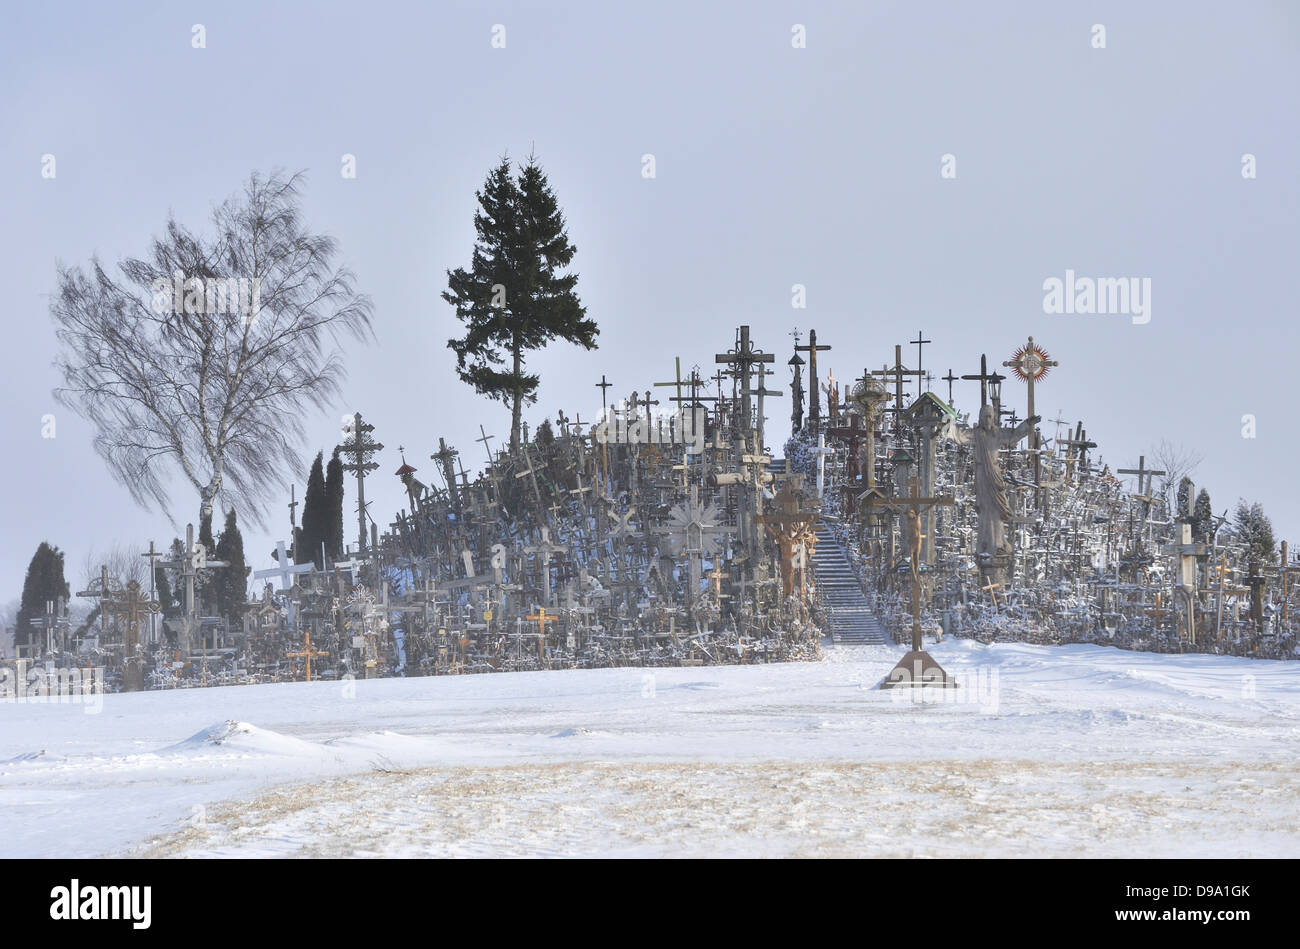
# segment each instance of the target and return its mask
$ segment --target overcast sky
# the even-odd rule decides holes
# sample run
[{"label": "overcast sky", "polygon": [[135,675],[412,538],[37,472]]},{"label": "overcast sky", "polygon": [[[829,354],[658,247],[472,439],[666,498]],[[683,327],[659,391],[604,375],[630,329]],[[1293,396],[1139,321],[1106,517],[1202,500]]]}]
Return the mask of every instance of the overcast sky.
[{"label": "overcast sky", "polygon": [[[165,543],[197,514],[197,499],[178,481],[175,496],[179,525],[133,504],[93,451],[91,428],[58,405],[49,312],[56,265],[142,254],[169,214],[199,228],[254,169],[308,169],[304,207],[311,227],[331,234],[375,303],[377,344],[347,352],[344,401],[308,420],[307,457],[339,440],[339,416],[360,409],[377,427],[382,469],[366,485],[372,513],[385,524],[402,505],[397,446],[433,482],[430,455],[442,435],[471,463],[483,460],[479,423],[502,445],[509,413],[456,381],[446,343],[459,326],[440,298],[446,269],[469,263],[474,197],[490,166],[536,149],[569,220],[580,294],[601,329],[600,350],[555,346],[533,361],[542,372],[541,401],[531,414],[595,416],[604,372],[614,396],[671,377],[674,355],[711,369],[741,321],[784,368],[795,325],[834,349],[821,357],[840,379],[893,358],[893,346],[925,330],[925,365],[940,374],[977,372],[981,352],[999,366],[1030,333],[1062,363],[1037,390],[1044,418],[1082,419],[1111,467],[1130,465],[1162,437],[1204,454],[1195,476],[1220,510],[1240,497],[1262,501],[1280,536],[1300,541],[1300,501],[1296,499],[1298,93],[1300,91],[1300,4],[1234,3],[40,3],[10,5],[0,32],[0,274],[4,275],[5,410],[0,601],[18,595],[28,560],[41,539],[69,552],[69,580],[79,585],[84,554],[92,546]],[[1043,282],[1068,270],[1089,277],[1150,277],[1152,319],[1136,326],[1130,317],[1043,313]],[[245,533],[254,566],[265,566],[274,540],[288,536],[287,478],[273,524]],[[772,399],[769,434],[786,431],[789,403]],[[978,385],[958,383],[955,402],[965,411],[978,406]],[[340,176],[340,156],[356,155],[357,178]],[[807,309],[791,308],[791,285],[805,285]],[[57,438],[42,439],[42,415],[57,416]],[[56,156],[57,178],[41,178],[42,155]],[[1242,154],[1254,154],[1258,178],[1242,178]],[[1023,385],[1008,382],[1004,400],[1023,405]],[[941,178],[941,155],[956,158],[956,179]],[[191,46],[193,24],[204,24],[207,48]],[[1242,415],[1254,414],[1257,437],[1243,439]],[[655,155],[656,178],[642,177],[642,155]],[[806,27],[806,49],[792,47],[792,26]],[[505,25],[506,48],[492,48],[494,24]],[[1105,25],[1106,48],[1093,48],[1093,24]]]}]

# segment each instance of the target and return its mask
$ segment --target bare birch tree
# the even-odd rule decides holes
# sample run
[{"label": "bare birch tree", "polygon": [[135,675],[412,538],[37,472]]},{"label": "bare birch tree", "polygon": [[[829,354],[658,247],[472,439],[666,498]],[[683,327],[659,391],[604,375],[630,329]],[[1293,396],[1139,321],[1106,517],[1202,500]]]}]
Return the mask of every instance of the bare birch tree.
[{"label": "bare birch tree", "polygon": [[212,210],[210,234],[193,234],[172,218],[163,237],[154,239],[147,259],[124,259],[113,277],[92,257],[88,271],[60,266],[51,312],[62,348],[56,362],[64,382],[55,397],[96,426],[95,446],[110,470],[141,506],[155,505],[170,517],[170,486],[178,471],[200,496],[200,518],[210,515],[220,492],[253,523],[261,524],[269,491],[282,485],[285,472],[302,470],[303,412],[326,405],[337,395],[344,374],[339,348],[345,338],[371,339],[371,300],[355,291],[353,273],[335,265],[336,241],[307,231],[300,209],[301,175],[252,174],[242,190]]}]

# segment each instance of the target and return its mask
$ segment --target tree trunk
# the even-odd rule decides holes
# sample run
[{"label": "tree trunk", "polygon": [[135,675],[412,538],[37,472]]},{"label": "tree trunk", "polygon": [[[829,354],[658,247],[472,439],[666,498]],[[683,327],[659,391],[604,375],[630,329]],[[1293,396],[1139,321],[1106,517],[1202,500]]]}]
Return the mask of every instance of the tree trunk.
[{"label": "tree trunk", "polygon": [[515,381],[512,402],[512,423],[510,443],[512,456],[518,454],[521,423],[521,408],[522,394],[519,379],[521,371],[521,354],[517,340],[513,350],[513,373]]}]

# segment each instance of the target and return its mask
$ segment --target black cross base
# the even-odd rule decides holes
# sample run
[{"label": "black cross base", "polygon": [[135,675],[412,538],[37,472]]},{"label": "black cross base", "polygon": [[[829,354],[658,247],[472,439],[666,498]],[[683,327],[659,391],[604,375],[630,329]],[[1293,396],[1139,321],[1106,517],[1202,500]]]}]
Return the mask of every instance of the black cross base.
[{"label": "black cross base", "polygon": [[907,687],[925,687],[958,688],[957,682],[925,650],[914,650],[908,652],[885,677],[879,685],[880,689]]}]

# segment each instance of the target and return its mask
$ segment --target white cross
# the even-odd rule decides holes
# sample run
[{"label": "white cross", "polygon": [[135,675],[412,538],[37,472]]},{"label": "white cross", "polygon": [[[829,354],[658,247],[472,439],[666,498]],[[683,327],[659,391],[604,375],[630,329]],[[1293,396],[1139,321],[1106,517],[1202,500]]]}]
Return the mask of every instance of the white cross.
[{"label": "white cross", "polygon": [[282,591],[294,587],[295,575],[310,572],[314,569],[314,564],[310,563],[296,565],[289,563],[284,540],[277,542],[277,553],[278,567],[254,572],[254,578],[259,579],[279,575]]},{"label": "white cross", "polygon": [[823,431],[818,434],[818,447],[809,451],[817,457],[817,495],[819,499],[823,497],[824,485],[824,474],[825,460],[826,456],[832,454],[833,450],[826,447],[825,442],[825,435]]},{"label": "white cross", "polygon": [[349,572],[351,581],[354,586],[357,584],[357,574],[360,568],[369,564],[370,560],[360,561],[356,559],[355,555],[351,555],[349,560],[344,562],[337,562],[332,566],[345,570]]}]

